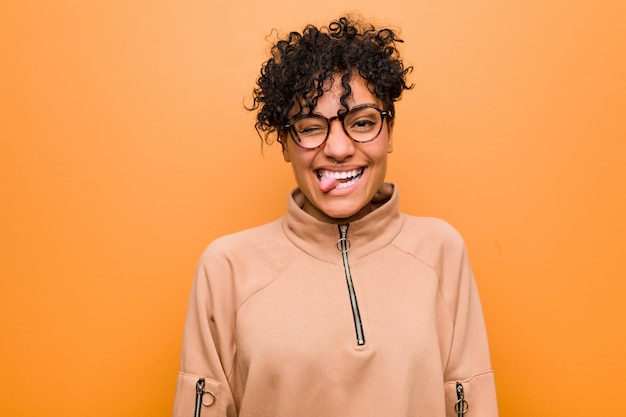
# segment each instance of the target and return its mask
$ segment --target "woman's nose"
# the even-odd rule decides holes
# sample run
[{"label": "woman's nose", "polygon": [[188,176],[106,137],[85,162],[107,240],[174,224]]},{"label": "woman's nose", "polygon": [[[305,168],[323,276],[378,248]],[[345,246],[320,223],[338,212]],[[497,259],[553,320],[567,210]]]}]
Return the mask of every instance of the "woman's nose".
[{"label": "woman's nose", "polygon": [[332,159],[339,161],[343,161],[354,153],[355,149],[355,142],[347,135],[342,126],[341,121],[337,120],[333,120],[330,125],[328,136],[323,149],[325,155]]}]

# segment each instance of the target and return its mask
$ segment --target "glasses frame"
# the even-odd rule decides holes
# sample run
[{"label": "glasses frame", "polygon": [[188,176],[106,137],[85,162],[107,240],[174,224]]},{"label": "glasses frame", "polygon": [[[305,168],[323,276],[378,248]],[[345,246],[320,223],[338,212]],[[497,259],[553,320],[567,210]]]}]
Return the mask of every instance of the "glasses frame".
[{"label": "glasses frame", "polygon": [[[370,104],[366,104],[353,107],[344,113],[328,118],[322,115],[315,113],[298,114],[290,118],[287,124],[283,125],[283,128],[289,131],[292,141],[299,147],[306,150],[314,150],[323,146],[326,142],[330,133],[331,122],[335,120],[339,120],[344,132],[350,139],[356,143],[367,143],[373,141],[379,137],[385,122],[385,118],[390,121],[393,117],[392,111],[386,110],[382,110],[375,105]],[[365,108],[372,108],[379,112],[381,119],[381,123],[379,131],[375,134],[373,138],[365,141],[357,140],[350,135],[344,123],[345,118],[351,113]],[[295,122],[299,119],[310,116],[314,116],[326,120],[327,126],[326,135],[323,141],[318,145],[314,147],[305,147],[299,142],[300,138],[295,128]]]}]

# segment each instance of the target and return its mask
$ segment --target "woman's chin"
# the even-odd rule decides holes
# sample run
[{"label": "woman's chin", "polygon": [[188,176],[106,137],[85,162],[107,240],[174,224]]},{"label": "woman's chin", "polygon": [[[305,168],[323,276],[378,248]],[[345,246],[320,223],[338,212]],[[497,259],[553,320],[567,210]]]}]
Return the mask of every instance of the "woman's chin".
[{"label": "woman's chin", "polygon": [[322,203],[318,207],[312,204],[306,205],[302,208],[308,213],[319,220],[332,223],[336,223],[349,222],[358,219],[369,212],[369,204],[367,204],[363,207],[352,202],[333,201],[333,202]]}]

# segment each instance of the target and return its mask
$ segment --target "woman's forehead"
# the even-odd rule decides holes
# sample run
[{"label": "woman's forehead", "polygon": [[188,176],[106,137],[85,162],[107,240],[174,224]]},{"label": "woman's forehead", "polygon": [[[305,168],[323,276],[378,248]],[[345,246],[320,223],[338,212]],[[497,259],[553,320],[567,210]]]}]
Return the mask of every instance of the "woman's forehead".
[{"label": "woman's forehead", "polygon": [[349,80],[350,91],[349,92],[342,82],[343,73],[336,73],[324,81],[324,87],[320,90],[314,90],[309,93],[305,99],[298,100],[298,102],[290,112],[288,116],[305,113],[327,113],[334,115],[347,110],[342,101],[347,105],[348,109],[358,105],[369,104],[381,106],[382,102],[373,92],[368,82],[358,74],[352,74]]}]

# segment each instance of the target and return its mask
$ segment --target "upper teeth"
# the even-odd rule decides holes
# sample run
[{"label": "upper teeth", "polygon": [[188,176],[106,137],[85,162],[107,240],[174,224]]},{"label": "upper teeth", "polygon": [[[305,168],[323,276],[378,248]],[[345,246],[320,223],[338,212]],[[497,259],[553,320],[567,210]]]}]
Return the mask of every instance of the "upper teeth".
[{"label": "upper teeth", "polygon": [[336,179],[345,179],[355,177],[359,175],[362,171],[361,169],[354,169],[356,170],[339,172],[331,171],[320,171],[320,177],[330,177]]}]

